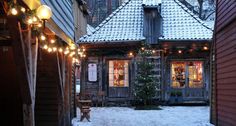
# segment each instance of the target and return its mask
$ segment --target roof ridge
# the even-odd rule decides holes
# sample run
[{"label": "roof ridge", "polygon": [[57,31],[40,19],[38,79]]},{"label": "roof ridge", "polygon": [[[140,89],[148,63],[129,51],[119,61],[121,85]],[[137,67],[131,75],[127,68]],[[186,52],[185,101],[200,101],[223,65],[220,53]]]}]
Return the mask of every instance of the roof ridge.
[{"label": "roof ridge", "polygon": [[212,31],[214,30],[206,25],[205,24],[203,21],[204,20],[201,20],[198,16],[191,12],[188,8],[186,9],[184,9],[184,5],[177,0],[174,0],[174,2],[178,5],[186,12],[194,19],[200,24],[206,28]]},{"label": "roof ridge", "polygon": [[129,2],[133,0],[129,0],[127,1],[126,1],[119,7],[114,11],[106,18],[96,27],[94,31],[90,34],[85,35],[83,38],[87,38],[85,37],[90,36],[98,31],[100,30],[98,29],[100,29],[107,23],[119,12],[127,5],[128,5]]}]

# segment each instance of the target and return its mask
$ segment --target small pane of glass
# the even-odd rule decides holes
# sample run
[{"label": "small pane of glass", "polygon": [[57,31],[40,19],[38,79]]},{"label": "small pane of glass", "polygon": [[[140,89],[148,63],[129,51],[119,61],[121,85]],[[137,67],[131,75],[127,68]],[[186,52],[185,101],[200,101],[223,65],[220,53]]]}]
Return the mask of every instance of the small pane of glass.
[{"label": "small pane of glass", "polygon": [[185,71],[186,73],[185,66],[185,62],[172,62],[171,65],[171,71],[172,75],[171,76],[172,82],[171,86],[175,88],[181,88],[185,87]]},{"label": "small pane of glass", "polygon": [[188,63],[189,79],[189,87],[192,88],[199,88],[203,87],[203,69],[202,62],[200,61],[193,61],[195,62],[190,62]]}]

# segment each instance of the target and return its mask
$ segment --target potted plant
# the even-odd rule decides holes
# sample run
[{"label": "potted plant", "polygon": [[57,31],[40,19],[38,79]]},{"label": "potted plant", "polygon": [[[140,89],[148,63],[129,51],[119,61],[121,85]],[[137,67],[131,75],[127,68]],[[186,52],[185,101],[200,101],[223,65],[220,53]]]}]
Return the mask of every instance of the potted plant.
[{"label": "potted plant", "polygon": [[182,92],[180,91],[171,91],[170,94],[170,99],[169,99],[171,103],[178,103],[183,101]]}]

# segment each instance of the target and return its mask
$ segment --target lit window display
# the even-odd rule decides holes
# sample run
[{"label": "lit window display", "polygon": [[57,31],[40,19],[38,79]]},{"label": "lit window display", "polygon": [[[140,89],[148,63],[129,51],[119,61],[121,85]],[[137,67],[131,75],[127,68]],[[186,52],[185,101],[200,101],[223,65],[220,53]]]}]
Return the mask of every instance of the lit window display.
[{"label": "lit window display", "polygon": [[203,87],[203,71],[202,62],[198,62],[194,61],[196,62],[189,62],[188,66],[189,76],[189,80],[188,84],[189,82],[189,87],[192,88],[199,88]]},{"label": "lit window display", "polygon": [[183,62],[179,61],[179,62],[176,61],[171,63],[171,87],[176,88],[183,88],[187,86],[187,84],[189,88],[199,88],[203,87],[203,62],[199,61]]},{"label": "lit window display", "polygon": [[129,72],[128,68],[129,64],[128,66],[129,61],[127,60],[113,60],[109,61],[109,86],[112,87],[128,87],[129,83],[129,78],[128,76]]},{"label": "lit window display", "polygon": [[173,62],[171,66],[172,78],[171,76],[172,80],[172,84],[171,86],[175,88],[181,88],[185,87],[185,70],[186,72],[185,68],[186,64],[185,66],[185,62]]}]

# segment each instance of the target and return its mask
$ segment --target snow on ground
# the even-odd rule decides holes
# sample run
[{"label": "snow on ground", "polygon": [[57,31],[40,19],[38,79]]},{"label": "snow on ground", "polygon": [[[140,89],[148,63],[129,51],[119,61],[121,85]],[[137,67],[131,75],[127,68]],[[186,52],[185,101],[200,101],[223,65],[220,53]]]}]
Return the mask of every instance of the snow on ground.
[{"label": "snow on ground", "polygon": [[80,119],[80,114],[78,110],[78,117],[72,120],[73,126],[212,126],[209,122],[209,107],[203,106],[200,107],[162,107],[161,106],[162,110],[134,110],[133,108],[121,107],[106,107],[92,108],[90,115],[91,115],[91,122],[88,122],[85,118],[82,123],[78,120]]}]

